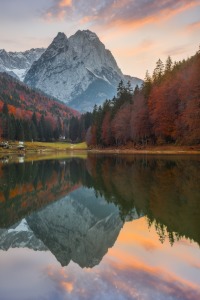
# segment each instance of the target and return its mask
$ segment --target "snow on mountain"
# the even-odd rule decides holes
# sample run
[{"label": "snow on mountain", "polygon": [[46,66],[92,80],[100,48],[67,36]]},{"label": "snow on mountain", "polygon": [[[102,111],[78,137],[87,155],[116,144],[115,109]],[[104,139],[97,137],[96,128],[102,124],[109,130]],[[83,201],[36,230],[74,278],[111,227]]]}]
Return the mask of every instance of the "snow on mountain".
[{"label": "snow on mountain", "polygon": [[38,49],[33,49],[22,52],[7,52],[3,49],[0,49],[0,72],[5,72],[18,79],[22,81],[23,81],[24,78],[27,72],[30,68],[34,61],[38,60],[45,50],[44,48],[36,48]]},{"label": "snow on mountain", "polygon": [[[78,31],[68,39],[64,33],[58,33],[58,34],[50,45],[37,61],[33,63],[30,69],[27,73],[24,80],[30,86],[37,88],[54,97],[66,103],[70,106],[80,111],[87,111],[93,109],[94,104],[102,104],[106,98],[112,98],[116,93],[117,86],[122,79],[127,83],[127,78],[123,75],[116,62],[111,52],[107,50],[96,34],[88,30],[79,31]],[[135,77],[133,89],[137,83],[139,85],[143,82]]]}]

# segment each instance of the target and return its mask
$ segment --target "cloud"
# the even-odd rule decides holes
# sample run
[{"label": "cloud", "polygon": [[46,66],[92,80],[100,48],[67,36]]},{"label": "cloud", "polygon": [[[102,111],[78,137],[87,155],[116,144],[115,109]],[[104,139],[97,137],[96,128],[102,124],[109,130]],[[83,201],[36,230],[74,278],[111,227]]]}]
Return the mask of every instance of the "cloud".
[{"label": "cloud", "polygon": [[121,26],[129,24],[136,27],[141,26],[148,23],[160,21],[170,17],[190,8],[200,4],[200,0],[176,0],[178,1],[170,0],[162,0],[158,1],[154,0],[143,0],[139,1],[125,0],[87,0],[89,1],[81,0],[54,0],[54,5],[49,8],[46,14],[51,14],[51,17],[55,19],[60,19],[61,14],[63,19],[64,19],[70,16],[72,19],[77,20],[82,24],[88,23],[92,26],[102,26],[119,25]]},{"label": "cloud", "polygon": [[189,46],[188,44],[184,44],[184,45],[172,47],[173,48],[168,49],[162,53],[166,56],[173,56],[182,55],[186,53],[187,53],[188,46]]},{"label": "cloud", "polygon": [[136,55],[141,54],[143,52],[150,51],[155,46],[155,42],[153,40],[149,40],[148,39],[141,41],[139,44],[133,47],[127,48],[128,47],[119,48],[115,50],[115,54],[122,57],[132,57]]},{"label": "cloud", "polygon": [[190,33],[196,30],[199,30],[200,28],[200,21],[195,21],[197,22],[190,23],[190,24],[186,26],[186,31]]}]

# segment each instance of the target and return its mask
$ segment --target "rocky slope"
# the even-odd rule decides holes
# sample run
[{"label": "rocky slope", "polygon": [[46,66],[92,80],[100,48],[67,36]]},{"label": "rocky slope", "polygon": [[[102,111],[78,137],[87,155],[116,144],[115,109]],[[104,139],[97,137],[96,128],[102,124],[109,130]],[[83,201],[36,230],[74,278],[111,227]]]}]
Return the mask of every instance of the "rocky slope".
[{"label": "rocky slope", "polygon": [[[116,89],[120,80],[127,81],[127,77],[123,75],[110,51],[106,49],[104,45],[99,39],[96,34],[88,30],[78,31],[68,39],[64,33],[59,33],[40,58],[33,63],[30,69],[27,73],[24,80],[28,85],[40,89],[46,93],[66,103],[70,106],[80,111],[87,111],[93,109],[94,104],[101,104],[107,98],[112,98],[116,93]],[[142,81],[140,79],[130,77],[133,87],[137,84],[140,85]]]},{"label": "rocky slope", "polygon": [[27,72],[30,68],[34,61],[38,60],[40,56],[44,53],[45,49],[43,48],[35,48],[37,49],[33,49],[22,52],[8,52],[3,49],[0,49],[0,72],[5,72],[13,76],[22,81],[23,81],[24,78]]}]

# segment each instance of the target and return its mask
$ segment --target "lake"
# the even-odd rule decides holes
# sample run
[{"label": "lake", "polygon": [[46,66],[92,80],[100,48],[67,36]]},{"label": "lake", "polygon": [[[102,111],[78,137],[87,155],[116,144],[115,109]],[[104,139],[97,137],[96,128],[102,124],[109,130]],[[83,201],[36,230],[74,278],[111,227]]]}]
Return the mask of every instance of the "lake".
[{"label": "lake", "polygon": [[9,157],[1,158],[0,165],[0,300],[18,300],[109,299],[117,300],[128,299],[189,299],[200,299],[200,156],[156,156],[112,155],[108,156],[90,155],[85,159],[76,157],[57,159],[43,159],[36,161],[20,156],[14,159]]}]

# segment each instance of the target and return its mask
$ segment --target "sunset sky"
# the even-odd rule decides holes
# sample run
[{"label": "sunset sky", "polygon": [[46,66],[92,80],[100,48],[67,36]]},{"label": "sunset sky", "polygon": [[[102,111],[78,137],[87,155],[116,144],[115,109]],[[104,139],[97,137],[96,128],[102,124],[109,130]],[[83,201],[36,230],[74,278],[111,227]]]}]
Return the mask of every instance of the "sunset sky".
[{"label": "sunset sky", "polygon": [[200,0],[107,0],[8,0],[0,0],[0,49],[3,48],[8,51],[14,51],[27,50],[31,48],[42,47],[47,47],[58,32],[63,32],[68,36],[72,35],[79,29],[89,29],[97,34],[104,44],[113,54],[117,62],[123,73],[143,78],[147,69],[152,72],[156,62],[160,57],[164,62],[169,54],[173,60],[180,60],[192,55],[198,50],[200,42]]}]

